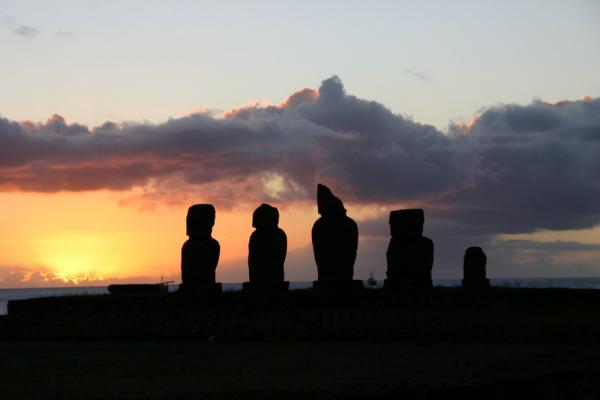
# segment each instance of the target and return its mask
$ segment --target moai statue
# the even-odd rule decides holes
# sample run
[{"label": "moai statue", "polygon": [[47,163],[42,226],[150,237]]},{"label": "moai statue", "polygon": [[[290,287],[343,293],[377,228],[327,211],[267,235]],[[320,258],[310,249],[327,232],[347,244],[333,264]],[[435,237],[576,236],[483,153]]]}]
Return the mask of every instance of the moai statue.
[{"label": "moai statue", "polygon": [[332,194],[331,190],[324,185],[318,184],[317,191],[318,212],[321,216],[315,223],[312,229],[312,240],[314,255],[318,271],[318,281],[314,285],[324,287],[328,282],[341,283],[346,282],[350,286],[362,286],[362,281],[353,281],[353,269],[357,253],[358,239],[358,230],[356,222],[348,217],[342,201]]},{"label": "moai statue", "polygon": [[467,289],[480,290],[488,289],[490,285],[489,281],[486,277],[486,268],[487,258],[481,247],[469,247],[465,252],[463,268],[464,277],[462,282],[462,286]]},{"label": "moai statue", "polygon": [[267,204],[262,204],[253,213],[252,225],[256,230],[250,235],[248,261],[250,282],[244,283],[244,290],[285,290],[289,286],[289,282],[284,282],[284,265],[287,249],[287,237],[284,231],[278,227],[279,217],[278,209]]},{"label": "moai statue", "polygon": [[432,287],[431,273],[433,264],[434,245],[432,240],[423,236],[424,213],[422,209],[406,209],[391,211],[389,221],[392,235],[387,252],[387,278],[385,282],[385,287],[392,288],[400,288],[418,291],[425,291]]},{"label": "moai statue", "polygon": [[218,241],[211,236],[215,218],[215,210],[213,206],[209,204],[197,204],[189,208],[186,221],[187,233],[189,238],[184,244],[182,248],[181,266],[182,276],[182,284],[179,289],[189,292],[193,292],[199,290],[207,290],[218,286],[215,281],[215,271],[218,263],[220,252],[220,246]]}]

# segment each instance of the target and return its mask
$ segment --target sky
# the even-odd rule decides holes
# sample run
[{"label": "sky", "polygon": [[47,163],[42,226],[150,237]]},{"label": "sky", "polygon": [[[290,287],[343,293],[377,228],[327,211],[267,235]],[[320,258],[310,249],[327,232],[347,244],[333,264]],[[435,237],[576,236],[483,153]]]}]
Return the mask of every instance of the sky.
[{"label": "sky", "polygon": [[0,1],[0,255],[0,287],[54,286],[179,280],[180,249],[185,237],[185,213],[192,203],[213,203],[218,211],[213,236],[222,244],[217,279],[227,283],[247,280],[247,246],[253,210],[264,201],[280,209],[280,225],[288,234],[287,280],[313,280],[316,276],[309,231],[316,218],[316,183],[326,183],[342,201],[359,226],[360,240],[355,276],[385,277],[385,252],[389,239],[388,215],[390,210],[421,206],[426,212],[425,234],[436,242],[433,278],[461,278],[464,249],[481,245],[488,254],[488,274],[492,277],[600,276],[600,41],[600,3],[593,1],[458,1],[450,3],[439,1],[243,1]]}]

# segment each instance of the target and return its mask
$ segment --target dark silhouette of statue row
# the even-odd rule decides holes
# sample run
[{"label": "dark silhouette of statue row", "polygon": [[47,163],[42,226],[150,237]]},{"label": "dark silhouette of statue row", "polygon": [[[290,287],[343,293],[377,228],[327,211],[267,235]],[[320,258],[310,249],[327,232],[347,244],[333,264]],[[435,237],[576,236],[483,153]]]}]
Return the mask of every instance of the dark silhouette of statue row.
[{"label": "dark silhouette of statue row", "polygon": [[434,245],[432,240],[423,236],[424,214],[422,208],[391,211],[389,221],[392,236],[387,251],[387,278],[384,284],[385,288],[404,288],[416,291],[423,291],[432,288],[432,279],[431,274],[433,263]]},{"label": "dark silhouette of statue row", "polygon": [[[326,186],[319,184],[317,188],[317,201],[320,217],[314,224],[312,230],[312,245],[319,278],[312,285],[322,290],[363,288],[362,281],[352,279],[358,244],[358,230],[356,222],[348,217],[342,201],[331,192]],[[433,240],[423,236],[424,214],[423,209],[392,210],[389,220],[392,235],[387,251],[387,278],[383,286],[388,289],[407,289],[417,293],[432,289],[432,271],[434,252]],[[248,260],[249,282],[244,283],[244,290],[255,291],[273,291],[286,290],[290,284],[284,280],[284,265],[287,249],[287,236],[279,226],[279,214],[278,209],[267,204],[262,204],[253,212],[252,225],[256,230],[250,235]],[[189,208],[186,221],[188,240],[183,244],[181,266],[182,278],[181,291],[193,293],[216,289],[220,291],[221,287],[215,280],[215,270],[219,261],[220,245],[211,235],[215,219],[215,208],[209,204],[198,204]],[[489,280],[485,277],[486,257],[481,248],[472,246],[465,253],[463,287],[474,289],[489,287]]]}]

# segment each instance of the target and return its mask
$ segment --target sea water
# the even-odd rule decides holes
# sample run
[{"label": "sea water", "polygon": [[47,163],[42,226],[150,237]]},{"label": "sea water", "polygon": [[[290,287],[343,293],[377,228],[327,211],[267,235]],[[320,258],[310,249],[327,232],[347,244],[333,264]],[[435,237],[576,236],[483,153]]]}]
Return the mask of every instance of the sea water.
[{"label": "sea water", "polygon": [[[0,289],[0,315],[6,315],[8,302],[14,300],[20,300],[44,297],[69,296],[76,295],[95,295],[108,294],[108,290],[106,286],[99,286],[95,287],[80,287],[46,288],[4,289]],[[503,279],[490,279],[492,286],[518,287],[539,288],[562,288],[585,289],[600,289],[600,278],[507,278]],[[440,286],[451,287],[461,285],[461,279],[433,279],[434,286]],[[290,289],[304,289],[312,287],[312,282],[290,282]],[[223,291],[234,291],[241,290],[242,285],[235,283],[227,283],[223,284]],[[175,291],[178,286],[170,285],[170,291]],[[379,281],[376,287],[381,287],[383,282]]]}]

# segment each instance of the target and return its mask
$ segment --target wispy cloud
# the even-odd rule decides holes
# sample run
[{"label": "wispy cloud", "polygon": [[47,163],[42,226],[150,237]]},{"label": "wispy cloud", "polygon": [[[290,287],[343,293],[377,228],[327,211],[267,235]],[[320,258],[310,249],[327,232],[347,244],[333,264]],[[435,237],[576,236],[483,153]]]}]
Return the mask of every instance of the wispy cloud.
[{"label": "wispy cloud", "polygon": [[63,30],[60,30],[54,33],[58,36],[65,37],[70,37],[75,36],[75,32]]},{"label": "wispy cloud", "polygon": [[39,30],[33,27],[25,25],[19,25],[19,26],[14,29],[13,28],[13,33],[18,36],[20,36],[26,38],[33,38],[39,35]]},{"label": "wispy cloud", "polygon": [[430,83],[435,83],[435,81],[428,76],[422,72],[406,68],[405,70],[404,68],[404,72],[410,76],[415,78],[423,82]]},{"label": "wispy cloud", "polygon": [[9,27],[15,35],[21,37],[30,39],[38,36],[40,32],[37,28],[17,22],[12,16],[4,14],[0,14],[0,24]]},{"label": "wispy cloud", "polygon": [[[32,267],[0,265],[0,286],[3,288],[22,288],[43,287],[88,286],[105,286],[109,284],[120,283],[155,283],[159,281],[161,277],[141,276],[133,276],[124,278],[106,277],[99,276],[89,273],[84,273],[73,275],[68,275],[43,266]],[[166,281],[177,280],[176,276],[164,276]]]}]

